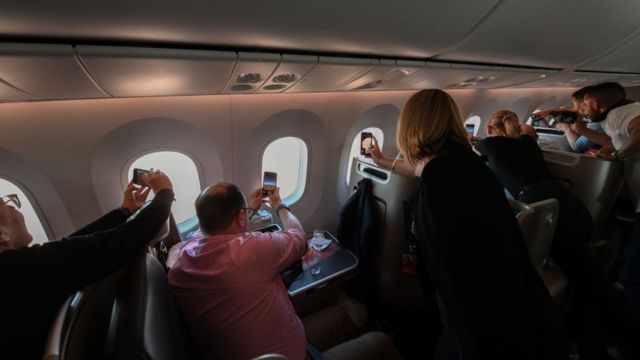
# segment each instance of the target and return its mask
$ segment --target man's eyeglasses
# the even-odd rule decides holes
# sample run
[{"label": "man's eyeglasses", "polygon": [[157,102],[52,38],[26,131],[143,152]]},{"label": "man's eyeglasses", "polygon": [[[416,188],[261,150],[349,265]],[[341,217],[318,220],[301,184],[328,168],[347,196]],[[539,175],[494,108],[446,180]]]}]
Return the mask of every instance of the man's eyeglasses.
[{"label": "man's eyeglasses", "polygon": [[17,208],[21,208],[21,203],[17,195],[18,194],[9,194],[11,195],[6,195],[2,197],[2,201],[4,205],[11,203]]}]

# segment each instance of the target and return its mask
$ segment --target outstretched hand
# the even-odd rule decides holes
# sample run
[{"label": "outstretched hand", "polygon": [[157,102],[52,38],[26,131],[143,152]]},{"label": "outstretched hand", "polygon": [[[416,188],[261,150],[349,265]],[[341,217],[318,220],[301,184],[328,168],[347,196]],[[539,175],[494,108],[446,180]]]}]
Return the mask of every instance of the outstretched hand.
[{"label": "outstretched hand", "polygon": [[371,157],[375,164],[380,165],[380,162],[384,157],[380,149],[379,144],[375,136],[371,136],[372,141],[372,145],[370,151],[370,153]]},{"label": "outstretched hand", "polygon": [[147,187],[143,187],[130,182],[125,190],[123,198],[122,207],[128,209],[132,214],[138,211],[142,206],[147,198],[148,195],[151,188]]}]

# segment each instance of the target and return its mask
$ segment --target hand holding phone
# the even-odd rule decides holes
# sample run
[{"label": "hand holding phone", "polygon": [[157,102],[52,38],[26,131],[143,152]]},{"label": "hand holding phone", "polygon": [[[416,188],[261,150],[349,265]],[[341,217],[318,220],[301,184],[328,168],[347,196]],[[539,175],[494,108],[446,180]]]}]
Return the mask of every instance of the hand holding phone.
[{"label": "hand holding phone", "polygon": [[273,172],[265,171],[263,175],[263,196],[268,196],[270,192],[271,192],[276,189],[277,177],[277,173]]},{"label": "hand holding phone", "polygon": [[137,168],[133,168],[133,176],[132,181],[134,184],[146,187],[150,186],[144,181],[143,174],[147,174],[151,171]]},{"label": "hand holding phone", "polygon": [[360,154],[365,156],[366,157],[370,157],[371,155],[371,150],[373,145],[372,138],[373,136],[371,132],[362,132],[361,135],[361,143]]}]

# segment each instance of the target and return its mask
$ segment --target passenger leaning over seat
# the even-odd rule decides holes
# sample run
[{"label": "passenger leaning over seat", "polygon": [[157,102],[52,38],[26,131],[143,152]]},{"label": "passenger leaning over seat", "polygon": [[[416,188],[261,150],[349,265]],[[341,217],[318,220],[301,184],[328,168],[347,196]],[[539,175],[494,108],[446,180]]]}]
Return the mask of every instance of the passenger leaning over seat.
[{"label": "passenger leaning over seat", "polygon": [[73,293],[121,268],[130,259],[137,255],[158,232],[168,217],[173,200],[171,181],[159,171],[144,176],[157,197],[132,220],[125,222],[132,214],[139,210],[150,189],[141,189],[130,183],[125,192],[122,206],[112,211],[90,224],[61,240],[28,247],[32,239],[25,226],[24,218],[18,210],[20,203],[16,196],[5,196],[0,207],[0,287],[2,294],[0,298],[0,359],[42,359],[45,343],[45,338],[56,314],[66,299]]},{"label": "passenger leaning over seat", "polygon": [[444,327],[436,359],[566,359],[567,355],[553,302],[529,259],[519,226],[505,197],[502,187],[481,159],[472,151],[458,107],[450,96],[441,90],[423,90],[413,95],[403,109],[398,125],[397,143],[404,157],[421,178],[414,221],[420,252],[435,286]]},{"label": "passenger leaning over seat", "polygon": [[307,248],[304,231],[300,223],[280,199],[279,188],[269,193],[269,200],[282,222],[285,231],[271,233],[247,232],[247,226],[252,209],[259,209],[262,199],[262,188],[251,194],[249,209],[243,194],[235,184],[219,183],[204,190],[196,201],[197,214],[204,237],[185,244],[177,261],[169,274],[170,288],[186,321],[191,333],[197,340],[204,356],[209,359],[249,359],[267,353],[279,353],[293,360],[306,358],[306,344],[304,328],[294,309],[280,275],[282,271],[304,255]]},{"label": "passenger leaning over seat", "polygon": [[[619,275],[619,280],[624,287],[624,292],[628,302],[631,306],[637,319],[640,319],[640,102],[636,102],[626,99],[625,89],[618,83],[603,83],[590,88],[585,97],[586,114],[596,121],[601,123],[604,130],[612,138],[612,144],[601,149],[597,155],[610,160],[624,161],[624,177],[626,185],[630,191],[636,214],[636,223],[627,247],[625,260]],[[640,359],[640,349],[635,355]]]},{"label": "passenger leaning over seat", "polygon": [[[533,138],[523,134],[516,114],[508,110],[501,110],[491,115],[487,127],[488,137],[478,142],[475,147],[487,161],[489,166],[506,189],[518,200],[529,204],[551,198],[557,199],[559,203],[559,215],[554,238],[551,246],[550,257],[562,270],[577,293],[575,304],[578,311],[576,318],[582,323],[573,325],[579,329],[578,339],[582,345],[579,351],[582,357],[597,358],[605,356],[606,346],[603,326],[611,334],[619,332],[619,328],[624,328],[629,311],[620,300],[612,284],[598,268],[588,252],[587,245],[592,235],[593,225],[592,217],[586,207],[564,186],[551,175],[546,166],[542,152]],[[586,318],[595,312],[598,318],[609,320],[604,324],[598,324],[596,320]]]},{"label": "passenger leaning over seat", "polygon": [[[555,123],[555,127],[563,131],[572,150],[578,153],[584,153],[592,149],[598,149],[603,146],[610,144],[610,138],[607,136],[599,123],[591,121],[589,118],[584,116],[584,97],[590,87],[585,87],[578,90],[571,95],[572,106],[568,111],[574,112],[576,121],[572,123],[560,122]],[[550,111],[543,111],[535,114],[542,117],[549,115]]]}]

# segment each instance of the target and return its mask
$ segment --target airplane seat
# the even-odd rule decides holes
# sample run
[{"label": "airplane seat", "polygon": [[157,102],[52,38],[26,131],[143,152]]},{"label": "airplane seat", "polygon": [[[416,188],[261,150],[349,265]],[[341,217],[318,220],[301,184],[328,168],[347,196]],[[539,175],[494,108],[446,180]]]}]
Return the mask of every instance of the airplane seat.
[{"label": "airplane seat", "polygon": [[71,295],[61,308],[51,328],[45,349],[44,358],[48,360],[67,359],[71,360],[92,358],[97,354],[110,354],[112,350],[110,346],[114,335],[110,326],[116,307],[115,299],[118,292],[121,280],[124,275],[123,269]]},{"label": "airplane seat", "polygon": [[537,141],[540,148],[544,150],[550,150],[570,152],[573,151],[563,131],[558,129],[553,128],[541,127],[535,127],[536,132],[538,135],[538,139]]},{"label": "airplane seat", "polygon": [[528,249],[531,261],[544,283],[553,299],[557,302],[561,302],[567,296],[568,286],[568,282],[562,271],[555,266],[549,259],[550,250],[555,232],[559,211],[559,202],[555,199],[547,199],[536,203],[528,204],[512,199],[508,199],[511,205],[523,234],[524,239]]},{"label": "airplane seat", "polygon": [[619,244],[612,243],[613,239],[607,239],[607,224],[617,197],[623,185],[622,170],[623,163],[615,161],[610,161],[595,157],[574,153],[554,151],[544,151],[543,154],[548,168],[553,175],[569,187],[576,197],[581,200],[591,214],[594,222],[594,236],[589,244],[591,252],[604,270],[609,269],[619,255],[611,250],[620,248]]},{"label": "airplane seat", "polygon": [[169,257],[169,252],[170,248],[181,241],[179,230],[172,213],[169,217],[159,232],[150,243],[149,248],[149,252],[157,258],[168,273],[169,269],[167,265],[167,261]]},{"label": "airplane seat", "polygon": [[348,184],[351,190],[362,178],[370,178],[373,183],[372,191],[383,217],[382,222],[382,235],[374,254],[374,259],[376,266],[375,282],[377,289],[377,294],[382,303],[397,309],[408,310],[419,308],[426,302],[416,274],[407,273],[403,272],[403,255],[408,251],[407,238],[411,216],[405,203],[417,190],[420,179],[407,177],[383,169],[370,162],[354,157]]},{"label": "airplane seat", "polygon": [[116,329],[116,334],[114,345],[116,358],[130,359],[134,358],[154,360],[193,359],[200,358],[195,347],[189,344],[189,337],[170,294],[165,270],[157,258],[149,254],[144,254],[130,263],[117,300],[120,306],[119,316],[115,317],[113,325]]}]

